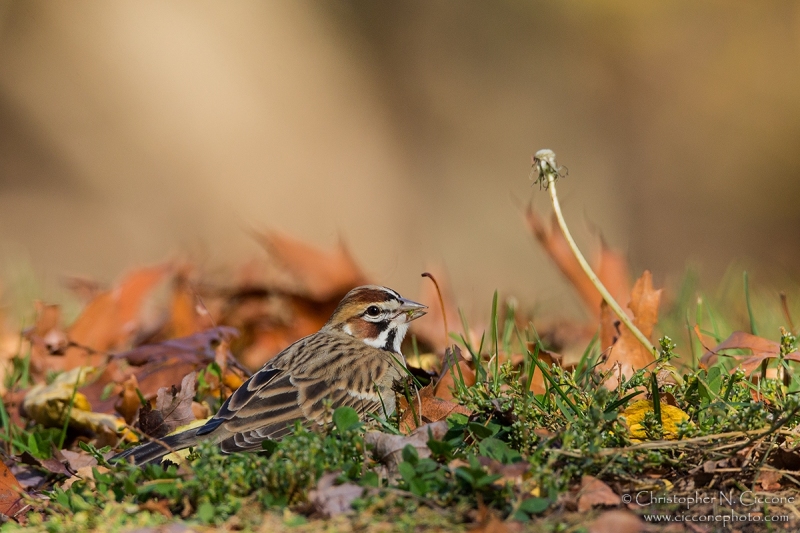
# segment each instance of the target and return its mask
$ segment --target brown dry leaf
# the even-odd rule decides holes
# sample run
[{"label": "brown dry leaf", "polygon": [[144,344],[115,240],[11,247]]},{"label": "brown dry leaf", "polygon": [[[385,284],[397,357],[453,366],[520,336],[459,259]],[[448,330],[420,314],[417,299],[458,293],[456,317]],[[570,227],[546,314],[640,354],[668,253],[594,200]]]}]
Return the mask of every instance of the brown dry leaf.
[{"label": "brown dry leaf", "polygon": [[500,474],[501,478],[493,482],[494,485],[501,487],[507,485],[520,486],[523,480],[523,476],[531,469],[531,464],[526,461],[521,461],[509,464],[504,464],[497,460],[481,456],[477,458],[481,466],[486,468],[491,475]]},{"label": "brown dry leaf", "polygon": [[[594,263],[596,265],[595,271],[602,284],[617,301],[622,301],[628,296],[631,285],[631,280],[628,265],[628,260],[620,253],[610,248],[602,238],[600,240],[600,249],[596,256]],[[594,307],[591,311],[596,312],[597,307]]]},{"label": "brown dry leaf", "polygon": [[[738,365],[749,375],[755,370],[759,368],[762,362],[771,359],[777,358],[780,353],[780,346],[778,342],[737,330],[724,341],[704,354],[700,361],[701,365],[706,368],[715,364],[720,355],[738,359],[742,359]],[[722,351],[729,349],[746,349],[751,351],[752,355],[723,354]],[[784,356],[787,360],[800,361],[800,352],[795,351]],[[734,372],[737,368],[733,368],[730,372]]]},{"label": "brown dry leaf", "polygon": [[402,460],[402,450],[406,445],[410,445],[417,449],[420,458],[430,457],[431,452],[427,445],[429,439],[441,440],[448,431],[448,425],[446,421],[440,421],[421,426],[409,435],[394,435],[376,431],[368,431],[365,436],[365,443],[373,447],[373,457],[378,461],[388,466],[390,472],[396,472],[397,466]]},{"label": "brown dry leaf", "polygon": [[90,454],[82,451],[76,452],[68,450],[60,450],[59,452],[68,463],[70,468],[74,471],[76,471],[82,468],[87,467],[95,466],[98,464],[96,458]]},{"label": "brown dry leaf", "polygon": [[161,438],[165,436],[181,426],[187,425],[195,419],[192,407],[192,403],[195,391],[196,372],[192,372],[182,379],[180,391],[173,386],[169,389],[165,387],[159,390],[157,394],[155,409],[148,404],[141,409],[139,419],[139,426],[144,433],[152,437]]},{"label": "brown dry leaf", "polygon": [[[124,383],[132,375],[136,375],[139,390],[146,399],[153,399],[161,387],[168,387],[179,382],[189,373],[205,367],[211,362],[215,360],[217,347],[223,342],[228,341],[239,333],[233,328],[220,326],[185,338],[168,340],[159,343],[140,346],[132,350],[114,355],[101,376],[94,382],[80,389],[90,402],[95,412],[113,413]],[[223,376],[225,382],[236,383],[241,379],[228,376],[237,372],[229,367]],[[103,396],[109,383],[116,383],[109,396]]]},{"label": "brown dry leaf", "polygon": [[[601,348],[604,352],[610,348],[609,357],[600,364],[599,368],[605,371],[615,368],[615,373],[605,382],[605,386],[613,389],[617,386],[620,375],[630,378],[635,371],[645,367],[655,361],[655,356],[637,340],[628,328],[623,325],[604,302],[601,308],[600,338],[602,343]],[[646,270],[634,286],[628,306],[633,316],[633,322],[646,337],[650,337],[658,318],[658,308],[660,301],[662,289],[654,290],[652,284],[652,274]]]},{"label": "brown dry leaf", "polygon": [[340,473],[327,473],[321,477],[317,484],[317,487],[309,493],[309,500],[316,512],[325,518],[330,518],[348,512],[352,510],[352,502],[363,495],[365,489],[353,483],[348,482],[338,485],[334,484]]},{"label": "brown dry leaf", "polygon": [[[40,467],[54,474],[63,475],[69,477],[71,473],[65,463],[66,461],[60,453],[53,446],[54,457],[46,459],[40,459],[32,455],[26,451],[18,457],[19,462],[29,465]],[[60,456],[60,460],[55,456]]]},{"label": "brown dry leaf", "polygon": [[556,221],[554,213],[549,227],[535,211],[530,204],[525,214],[529,228],[535,237],[562,273],[568,279],[588,308],[593,312],[598,308],[602,299],[599,293],[581,268],[577,260],[573,254]]},{"label": "brown dry leaf", "polygon": [[637,516],[629,511],[619,510],[610,510],[602,514],[589,525],[589,533],[640,533],[646,531],[646,524]]},{"label": "brown dry leaf", "polygon": [[259,241],[288,277],[284,277],[286,286],[280,287],[291,294],[306,296],[316,301],[324,302],[341,296],[354,287],[366,283],[366,278],[345,245],[341,240],[331,252],[323,250],[278,232],[271,231],[256,235]]},{"label": "brown dry leaf", "polygon": [[172,289],[169,319],[166,329],[168,337],[173,338],[187,337],[213,326],[208,316],[201,316],[197,310],[196,296],[190,282],[190,268],[187,264],[178,268],[172,283]]},{"label": "brown dry leaf", "polygon": [[122,415],[128,425],[132,425],[135,421],[137,413],[142,404],[138,392],[137,394],[138,382],[135,375],[131,375],[122,385],[122,389],[119,394],[119,398],[115,406],[116,411]]},{"label": "brown dry leaf", "polygon": [[482,523],[475,527],[467,530],[472,533],[508,533],[509,529],[508,525],[493,513],[489,513],[488,519],[487,519]]},{"label": "brown dry leaf", "polygon": [[760,469],[757,475],[755,482],[761,485],[763,491],[768,492],[776,491],[781,489],[781,485],[779,482],[783,476],[781,472],[771,469]]},{"label": "brown dry leaf", "polygon": [[434,396],[434,389],[431,384],[419,390],[417,394],[412,399],[413,405],[409,406],[408,402],[401,397],[397,407],[403,412],[399,425],[401,432],[408,433],[418,428],[417,420],[421,424],[426,424],[439,421],[447,418],[450,414],[457,413],[463,414],[469,416],[472,411],[460,405]]},{"label": "brown dry leaf", "polygon": [[[553,214],[549,227],[529,204],[526,214],[527,223],[532,233],[562,273],[571,283],[590,312],[594,315],[602,302],[602,297],[583,270],[572,252],[557,223],[555,214]],[[608,247],[601,237],[600,242],[600,248],[595,257],[595,265],[594,270],[603,284],[613,297],[619,300],[627,297],[630,280],[627,262],[624,256]]]},{"label": "brown dry leaf", "polygon": [[434,396],[441,399],[450,401],[454,399],[453,390],[457,381],[462,381],[468,387],[474,385],[476,381],[475,373],[470,364],[466,361],[458,361],[458,367],[443,374],[441,378],[437,382],[434,389]]},{"label": "brown dry leaf", "polygon": [[22,498],[23,490],[20,484],[15,477],[4,463],[0,461],[0,513],[7,516],[12,517],[25,507]]},{"label": "brown dry leaf", "polygon": [[463,381],[464,385],[469,386],[474,385],[476,380],[475,373],[470,363],[464,358],[461,350],[457,345],[453,345],[445,349],[441,370],[437,381],[434,388],[434,396],[447,400],[453,400],[453,389],[456,383]]},{"label": "brown dry leaf", "polygon": [[100,293],[86,306],[81,314],[68,330],[68,336],[71,341],[79,345],[88,347],[101,353],[124,345],[139,326],[139,314],[145,299],[156,286],[163,281],[172,268],[168,264],[153,267],[145,267],[128,274],[115,288]]},{"label": "brown dry leaf", "polygon": [[170,501],[166,499],[161,500],[149,500],[139,505],[139,509],[148,511],[159,514],[168,519],[172,519],[173,515],[169,508]]},{"label": "brown dry leaf", "polygon": [[[102,434],[115,435],[124,428],[124,422],[113,416],[92,412],[92,408],[87,398],[76,390],[95,371],[90,367],[79,367],[67,372],[61,373],[49,384],[39,384],[28,390],[22,404],[24,415],[45,427],[62,427],[69,412],[69,424],[71,428]],[[72,405],[71,409],[67,409],[68,405]]]},{"label": "brown dry leaf", "polygon": [[600,480],[592,476],[584,475],[581,480],[581,485],[578,496],[578,512],[586,512],[597,506],[615,506],[621,504],[621,498],[606,484]]},{"label": "brown dry leaf", "polygon": [[36,315],[34,325],[23,332],[23,336],[31,343],[31,354],[30,361],[32,374],[39,380],[43,379],[47,371],[63,369],[63,360],[62,356],[67,348],[69,342],[61,324],[61,311],[59,305],[46,304],[37,300],[34,304]]}]

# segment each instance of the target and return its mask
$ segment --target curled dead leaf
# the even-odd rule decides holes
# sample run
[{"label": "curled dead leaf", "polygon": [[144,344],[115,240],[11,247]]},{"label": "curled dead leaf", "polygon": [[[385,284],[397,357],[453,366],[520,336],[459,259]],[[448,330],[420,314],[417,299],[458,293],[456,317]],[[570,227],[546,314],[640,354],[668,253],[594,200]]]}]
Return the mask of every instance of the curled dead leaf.
[{"label": "curled dead leaf", "polygon": [[195,418],[192,405],[195,392],[196,372],[192,372],[182,379],[180,391],[174,387],[168,388],[164,387],[158,390],[154,409],[149,403],[141,409],[139,417],[139,426],[145,434],[157,438],[161,438],[173,431],[177,428],[191,423]]},{"label": "curled dead leaf", "polygon": [[422,425],[442,420],[455,413],[459,413],[469,416],[472,412],[464,406],[434,396],[434,388],[429,385],[419,390],[411,399],[411,405],[405,398],[401,396],[398,406],[402,413],[399,425],[401,432],[408,433]]},{"label": "curled dead leaf", "polygon": [[592,476],[584,475],[581,480],[581,485],[578,495],[578,512],[585,512],[599,506],[616,506],[621,504],[621,498],[604,482]]},{"label": "curled dead leaf", "polygon": [[13,517],[22,510],[25,506],[22,498],[23,494],[23,490],[19,482],[4,463],[0,462],[0,513],[6,516]]},{"label": "curled dead leaf", "polygon": [[335,480],[339,477],[339,473],[327,473],[321,477],[317,484],[317,487],[309,493],[309,500],[317,513],[326,518],[330,518],[351,511],[352,502],[363,495],[365,489],[353,483],[348,482],[337,485]]},{"label": "curled dead leaf", "polygon": [[446,421],[439,421],[421,426],[407,436],[390,434],[374,431],[366,432],[365,441],[367,445],[373,446],[373,457],[388,467],[390,472],[397,472],[397,466],[402,460],[401,452],[405,446],[410,445],[414,447],[421,458],[430,457],[431,452],[427,445],[428,440],[441,440],[448,431],[448,425]]},{"label": "curled dead leaf", "polygon": [[[604,383],[606,387],[613,389],[617,387],[620,376],[631,377],[635,371],[644,368],[655,361],[655,355],[642,345],[628,328],[623,325],[604,301],[601,307],[601,319],[600,330],[601,350],[609,356],[597,366],[604,371],[615,370]],[[634,286],[628,307],[632,312],[634,325],[647,337],[651,336],[658,317],[658,309],[663,289],[654,290],[652,283],[652,276],[649,271],[645,271]]]}]

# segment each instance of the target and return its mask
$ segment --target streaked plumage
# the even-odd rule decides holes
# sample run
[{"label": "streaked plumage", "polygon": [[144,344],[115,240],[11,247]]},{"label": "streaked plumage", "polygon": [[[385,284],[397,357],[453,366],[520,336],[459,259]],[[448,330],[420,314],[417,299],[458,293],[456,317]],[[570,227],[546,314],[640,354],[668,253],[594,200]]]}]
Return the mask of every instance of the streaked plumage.
[{"label": "streaked plumage", "polygon": [[192,446],[203,440],[214,440],[225,453],[261,449],[264,439],[278,439],[290,433],[297,419],[308,425],[329,425],[332,410],[340,406],[351,406],[364,418],[368,412],[387,416],[395,411],[395,396],[391,385],[405,374],[400,366],[406,364],[399,348],[411,321],[425,314],[424,305],[404,299],[392,289],[372,285],[355,288],[344,297],[324,327],[318,332],[297,341],[272,359],[242,385],[228,398],[214,417],[200,427],[161,440],[169,449],[155,441],[123,452],[114,459],[133,458],[137,465],[155,461],[171,451]]}]

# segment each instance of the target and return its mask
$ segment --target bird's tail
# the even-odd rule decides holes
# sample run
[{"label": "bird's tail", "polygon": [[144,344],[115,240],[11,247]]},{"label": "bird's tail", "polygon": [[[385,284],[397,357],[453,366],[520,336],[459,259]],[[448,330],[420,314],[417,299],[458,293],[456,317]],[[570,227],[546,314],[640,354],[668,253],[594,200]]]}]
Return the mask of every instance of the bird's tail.
[{"label": "bird's tail", "polygon": [[196,435],[199,428],[193,428],[176,434],[167,436],[157,441],[151,441],[147,443],[127,450],[111,458],[109,462],[124,461],[129,461],[132,456],[135,465],[144,465],[152,462],[156,462],[166,455],[178,450],[184,449],[197,444],[202,439]]}]

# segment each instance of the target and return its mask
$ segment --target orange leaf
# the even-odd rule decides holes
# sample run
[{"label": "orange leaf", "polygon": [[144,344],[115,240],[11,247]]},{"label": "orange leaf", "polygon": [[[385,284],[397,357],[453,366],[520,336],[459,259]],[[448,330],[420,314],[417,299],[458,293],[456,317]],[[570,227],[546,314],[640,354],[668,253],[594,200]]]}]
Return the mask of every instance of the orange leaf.
[{"label": "orange leaf", "polygon": [[461,405],[433,396],[433,386],[429,385],[419,390],[417,395],[411,398],[413,405],[409,405],[405,398],[400,397],[399,408],[404,411],[401,419],[399,425],[401,432],[408,433],[418,427],[417,421],[421,425],[442,420],[454,413],[459,413],[467,416],[471,414],[470,410]]},{"label": "orange leaf", "polygon": [[526,214],[526,219],[530,229],[534,236],[564,275],[574,287],[588,308],[593,311],[598,308],[602,300],[600,294],[583,271],[568,244],[555,220],[555,214],[549,228],[529,204]]},{"label": "orange leaf", "polygon": [[[740,331],[733,333],[724,341],[704,354],[700,360],[701,365],[708,367],[716,363],[719,355],[723,355],[734,358],[743,359],[739,364],[748,375],[761,365],[762,361],[778,357],[780,353],[780,343]],[[728,349],[746,349],[751,351],[752,355],[723,354],[719,352]],[[785,357],[789,360],[800,361],[800,354],[793,352]]]},{"label": "orange leaf", "polygon": [[615,506],[621,504],[621,498],[606,484],[600,480],[590,475],[583,475],[581,482],[581,487],[579,491],[578,502],[578,512],[586,512],[597,506]]},{"label": "orange leaf", "polygon": [[4,515],[12,517],[18,513],[24,506],[22,502],[22,496],[23,490],[20,484],[15,477],[4,463],[0,462],[0,512]]},{"label": "orange leaf", "polygon": [[[600,364],[600,368],[607,371],[618,365],[619,373],[605,381],[606,386],[612,388],[617,387],[619,374],[628,378],[637,370],[645,367],[654,361],[654,355],[638,341],[628,328],[624,326],[612,312],[605,302],[601,307],[600,337],[603,351],[610,349],[609,357]],[[652,274],[647,270],[636,283],[631,294],[631,300],[628,306],[633,315],[633,322],[646,337],[651,335],[658,318],[658,308],[662,290],[654,290],[652,284]]]},{"label": "orange leaf", "polygon": [[[602,302],[602,298],[599,292],[591,282],[575,257],[558,225],[554,214],[549,228],[533,209],[530,205],[526,212],[526,220],[531,231],[559,269],[571,283],[591,313],[595,314]],[[630,277],[626,258],[621,254],[609,248],[601,237],[600,248],[595,257],[595,265],[594,270],[600,280],[613,297],[619,300],[623,299],[627,294],[630,286]]]},{"label": "orange leaf", "polygon": [[[118,286],[111,290],[104,291],[97,296],[86,306],[81,314],[68,330],[67,334],[71,341],[81,346],[85,346],[99,352],[105,352],[113,348],[119,348],[125,344],[139,326],[139,315],[146,296],[161,282],[170,270],[170,266],[162,265],[161,266],[142,268],[126,276]],[[84,360],[76,360],[73,365],[86,364]]]},{"label": "orange leaf", "polygon": [[340,242],[333,251],[325,251],[285,235],[275,232],[267,232],[256,236],[261,243],[283,270],[285,287],[290,293],[307,296],[316,301],[324,302],[342,296],[353,287],[364,284],[366,279],[361,270],[344,244]]}]

